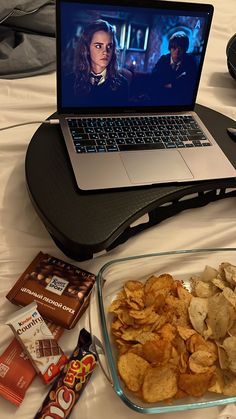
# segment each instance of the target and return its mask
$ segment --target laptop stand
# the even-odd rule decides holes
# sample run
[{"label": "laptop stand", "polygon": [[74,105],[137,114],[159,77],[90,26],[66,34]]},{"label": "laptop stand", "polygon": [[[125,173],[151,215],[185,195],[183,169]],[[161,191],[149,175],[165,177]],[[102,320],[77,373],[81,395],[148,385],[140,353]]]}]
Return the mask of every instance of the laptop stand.
[{"label": "laptop stand", "polygon": [[[186,209],[203,206],[213,201],[236,195],[236,179],[232,179],[198,182],[183,185],[153,186],[90,192],[80,191],[77,187],[59,126],[45,124],[40,126],[32,138],[27,150],[25,162],[26,181],[30,198],[35,209],[55,243],[66,256],[75,260],[80,261],[92,258],[98,252],[111,249],[124,242],[137,233],[162,221]],[[226,132],[226,128],[236,124],[231,119],[217,112],[197,104],[196,111],[232,163],[236,168],[236,145]],[[136,221],[146,213],[148,221],[135,225]]]}]

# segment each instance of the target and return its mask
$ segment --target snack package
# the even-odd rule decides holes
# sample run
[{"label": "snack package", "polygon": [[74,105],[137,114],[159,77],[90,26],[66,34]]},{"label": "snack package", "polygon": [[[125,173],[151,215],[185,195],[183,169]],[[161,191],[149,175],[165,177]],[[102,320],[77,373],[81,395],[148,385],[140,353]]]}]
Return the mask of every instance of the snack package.
[{"label": "snack package", "polygon": [[25,352],[27,354],[35,369],[46,384],[50,383],[60,371],[67,361],[67,358],[57,343],[41,315],[39,313],[37,309],[37,303],[34,302],[19,310],[11,315],[6,324],[10,326]]},{"label": "snack package", "polygon": [[95,275],[59,259],[44,253],[40,252],[27,268],[6,296],[11,302],[19,306],[25,306],[36,300],[38,304],[38,310],[43,317],[67,329],[72,329],[89,304],[90,293],[95,282]]},{"label": "snack package", "polygon": [[91,348],[92,341],[90,333],[84,329],[82,329],[79,336],[78,343],[72,354],[60,375],[58,379],[56,379],[52,386],[41,407],[33,419],[43,419],[56,417],[65,419],[68,418],[74,406],[80,397],[91,376],[91,375],[95,368],[97,361],[97,357]]},{"label": "snack package", "polygon": [[[21,345],[15,337],[10,344],[0,356],[0,395],[17,406],[21,404],[23,400],[27,390],[37,373],[28,357],[24,351]],[[62,334],[64,330],[58,326],[50,322],[47,322],[47,325],[52,333],[54,338],[58,340]]]},{"label": "snack package", "polygon": [[15,337],[10,344],[6,349],[2,355],[0,355],[0,394],[5,398],[13,403],[17,406],[19,406],[23,400],[27,389],[36,375],[36,372],[33,366],[24,352],[20,344]]}]

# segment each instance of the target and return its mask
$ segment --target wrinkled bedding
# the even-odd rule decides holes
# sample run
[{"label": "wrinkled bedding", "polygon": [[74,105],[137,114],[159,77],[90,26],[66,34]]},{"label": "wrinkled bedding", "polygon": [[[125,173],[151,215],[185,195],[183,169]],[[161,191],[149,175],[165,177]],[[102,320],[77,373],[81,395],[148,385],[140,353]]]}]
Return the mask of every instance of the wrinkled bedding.
[{"label": "wrinkled bedding", "polygon": [[[4,324],[7,318],[16,308],[4,297],[22,272],[40,250],[76,264],[94,273],[106,262],[116,258],[162,251],[208,247],[236,247],[236,198],[232,197],[209,204],[205,207],[186,210],[133,237],[123,244],[108,253],[100,254],[92,260],[77,262],[68,259],[55,245],[35,211],[28,196],[25,180],[24,164],[27,147],[36,129],[40,126],[40,122],[0,132],[0,317],[0,354],[13,338],[11,332]],[[236,83],[228,73],[225,50],[228,41],[235,32],[236,13],[235,0],[213,0],[215,11],[197,102],[218,111],[231,118],[231,125],[236,127]],[[26,68],[12,69],[8,77],[0,77],[0,128],[14,124],[32,121],[41,121],[56,111],[56,73],[50,69],[50,62],[46,71],[33,77],[21,77],[26,74]],[[71,419],[113,418],[138,419],[143,417],[151,419],[150,415],[141,415],[130,410],[116,395],[104,376],[100,368],[97,368],[81,399],[71,415]],[[17,408],[9,402],[0,397],[0,417],[6,419],[14,416],[18,419],[32,419],[48,390],[37,377],[31,385],[21,406]],[[87,311],[74,329],[70,332],[66,331],[59,342],[67,355],[74,349],[81,326],[90,327]],[[216,419],[222,407],[196,410],[184,412],[185,419],[198,419],[202,417],[209,419]],[[179,419],[183,417],[183,412],[153,415],[153,419]],[[31,2],[1,0],[1,6],[12,5],[19,8],[24,4],[28,7]],[[39,23],[37,37],[50,38],[44,35]],[[40,1],[35,2],[39,5],[45,3],[51,7],[52,2]],[[33,47],[28,57],[33,60],[34,52]],[[40,66],[34,65],[33,71],[38,71]],[[0,71],[2,71],[2,59],[0,54]],[[47,33],[52,34],[48,25]],[[14,19],[18,16],[12,16],[10,22]],[[43,14],[43,7],[38,11]]]},{"label": "wrinkled bedding", "polygon": [[6,0],[2,0],[0,6],[0,77],[9,79],[23,77],[27,77],[40,74],[44,74],[49,72],[55,70],[55,1],[39,0],[22,0],[24,1],[13,0],[10,2]]}]

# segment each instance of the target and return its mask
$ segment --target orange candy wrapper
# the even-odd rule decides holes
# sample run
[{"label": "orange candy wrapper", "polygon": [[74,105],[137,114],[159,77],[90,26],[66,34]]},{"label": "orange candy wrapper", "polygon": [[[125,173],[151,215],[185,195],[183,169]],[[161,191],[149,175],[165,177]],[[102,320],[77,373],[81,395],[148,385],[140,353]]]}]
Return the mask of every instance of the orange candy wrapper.
[{"label": "orange candy wrapper", "polygon": [[71,412],[87,384],[97,364],[97,357],[92,347],[91,334],[83,328],[80,333],[77,345],[60,375],[54,382],[40,409],[35,415],[34,419],[38,419],[61,418],[65,419],[69,417]]}]

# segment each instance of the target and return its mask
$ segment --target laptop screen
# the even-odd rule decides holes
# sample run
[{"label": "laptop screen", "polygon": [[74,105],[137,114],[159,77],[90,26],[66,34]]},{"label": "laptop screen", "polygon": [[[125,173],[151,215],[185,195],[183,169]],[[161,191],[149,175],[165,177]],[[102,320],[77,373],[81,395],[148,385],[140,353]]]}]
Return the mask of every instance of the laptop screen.
[{"label": "laptop screen", "polygon": [[58,109],[59,113],[84,112],[101,112],[126,110],[149,111],[153,109],[157,110],[189,110],[194,108],[213,12],[213,7],[209,5],[167,1],[128,1],[124,0],[116,1],[88,1],[57,0],[57,87]]}]

